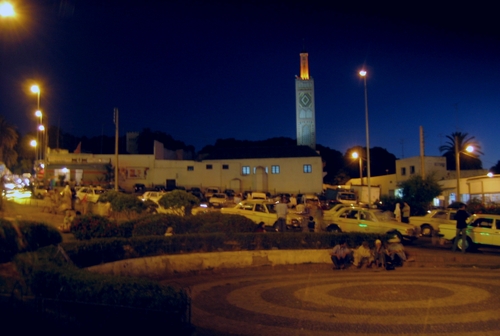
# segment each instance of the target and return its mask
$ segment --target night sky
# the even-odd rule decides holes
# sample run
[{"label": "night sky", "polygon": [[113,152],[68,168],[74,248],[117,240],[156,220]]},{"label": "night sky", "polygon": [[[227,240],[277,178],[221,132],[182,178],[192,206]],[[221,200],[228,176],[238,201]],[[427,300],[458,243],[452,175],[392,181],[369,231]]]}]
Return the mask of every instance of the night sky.
[{"label": "night sky", "polygon": [[370,145],[385,148],[399,158],[419,155],[419,126],[424,126],[426,155],[440,155],[438,148],[452,132],[461,131],[477,138],[485,155],[481,157],[484,169],[493,166],[500,158],[497,128],[500,124],[500,34],[496,17],[496,8],[467,3],[464,7],[431,5],[424,2],[403,2],[399,5],[376,7],[375,2],[351,2],[347,5],[321,4],[330,1],[249,1],[211,1],[191,0],[179,1],[57,0],[19,1],[17,5],[21,15],[17,21],[0,22],[0,113],[24,134],[35,129],[36,96],[29,92],[30,83],[37,82],[42,87],[41,104],[51,125],[60,125],[63,131],[79,136],[114,135],[113,107],[120,109],[120,134],[145,128],[162,131],[199,150],[221,138],[235,138],[241,140],[263,140],[274,137],[296,137],[295,116],[295,75],[299,74],[299,53],[305,48],[309,54],[310,72],[315,81],[317,143],[344,152],[351,147],[366,144],[363,83],[357,73],[366,65],[370,122]]}]

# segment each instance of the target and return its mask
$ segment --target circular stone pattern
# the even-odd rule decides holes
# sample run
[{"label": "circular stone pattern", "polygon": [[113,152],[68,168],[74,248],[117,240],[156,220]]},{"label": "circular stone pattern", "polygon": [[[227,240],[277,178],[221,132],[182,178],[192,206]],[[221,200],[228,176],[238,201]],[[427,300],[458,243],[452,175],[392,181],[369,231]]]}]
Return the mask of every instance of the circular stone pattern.
[{"label": "circular stone pattern", "polygon": [[340,334],[344,336],[421,335],[452,336],[460,335],[483,336],[497,335],[500,322],[500,270],[458,269],[402,269],[394,272],[376,271],[345,271],[332,274],[331,270],[319,271],[312,267],[310,273],[304,266],[300,271],[272,269],[242,272],[235,276],[227,275],[205,279],[192,287],[192,323],[203,331],[208,330],[210,335],[325,335]]},{"label": "circular stone pattern", "polygon": [[445,288],[432,286],[422,285],[415,287],[404,284],[371,284],[367,287],[366,285],[350,286],[342,288],[337,288],[327,293],[327,294],[336,298],[341,298],[353,300],[368,301],[390,302],[399,301],[432,300],[450,296],[454,294],[454,292]]}]

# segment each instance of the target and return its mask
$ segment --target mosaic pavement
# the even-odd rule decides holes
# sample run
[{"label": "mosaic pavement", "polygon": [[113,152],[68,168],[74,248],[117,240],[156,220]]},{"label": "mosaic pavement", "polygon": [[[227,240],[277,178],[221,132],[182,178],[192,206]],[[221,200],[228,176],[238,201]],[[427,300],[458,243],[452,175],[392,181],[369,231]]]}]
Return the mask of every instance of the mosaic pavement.
[{"label": "mosaic pavement", "polygon": [[189,284],[192,290],[192,322],[200,332],[194,334],[209,335],[381,335],[500,335],[500,270],[482,269],[462,269],[404,268],[393,271],[377,270],[358,270],[332,271],[326,265],[321,268],[304,265],[300,267],[277,269],[249,269],[198,278],[196,283]]}]

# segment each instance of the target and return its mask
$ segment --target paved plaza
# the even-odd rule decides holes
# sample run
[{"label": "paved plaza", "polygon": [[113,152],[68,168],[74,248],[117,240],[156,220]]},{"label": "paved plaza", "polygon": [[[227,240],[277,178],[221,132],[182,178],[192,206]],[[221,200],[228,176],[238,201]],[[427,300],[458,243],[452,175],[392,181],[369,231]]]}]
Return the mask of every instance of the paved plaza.
[{"label": "paved plaza", "polygon": [[192,322],[196,330],[193,335],[420,335],[498,335],[500,322],[500,269],[494,269],[470,267],[464,268],[399,268],[394,271],[365,269],[357,270],[333,271],[328,265],[296,265],[298,266],[263,267],[240,270],[229,270],[176,278],[176,282],[192,289]]}]

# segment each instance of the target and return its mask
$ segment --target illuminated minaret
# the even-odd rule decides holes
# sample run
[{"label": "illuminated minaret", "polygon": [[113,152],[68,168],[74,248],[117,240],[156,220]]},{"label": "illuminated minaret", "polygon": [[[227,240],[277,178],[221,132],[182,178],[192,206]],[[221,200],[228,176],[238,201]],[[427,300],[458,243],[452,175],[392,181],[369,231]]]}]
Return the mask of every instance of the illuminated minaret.
[{"label": "illuminated minaret", "polygon": [[304,50],[300,55],[300,76],[296,78],[295,82],[296,90],[296,116],[297,138],[297,145],[305,145],[310,147],[315,150],[316,146],[315,110],[314,91],[314,80],[309,76],[308,55]]}]

